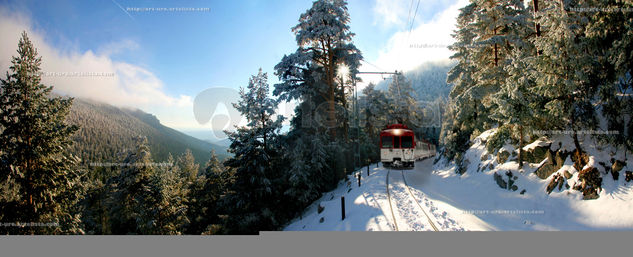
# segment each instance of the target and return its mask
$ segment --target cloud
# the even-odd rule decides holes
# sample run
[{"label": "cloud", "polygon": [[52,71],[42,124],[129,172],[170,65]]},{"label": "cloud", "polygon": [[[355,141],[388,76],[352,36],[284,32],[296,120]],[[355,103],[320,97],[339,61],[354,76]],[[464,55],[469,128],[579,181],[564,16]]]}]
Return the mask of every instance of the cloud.
[{"label": "cloud", "polygon": [[394,27],[393,26],[405,29],[409,29],[410,23],[414,22],[414,15],[415,17],[415,21],[420,21],[423,19],[422,15],[435,12],[436,8],[437,9],[448,5],[455,0],[376,0],[373,10],[374,14],[374,25],[380,25],[384,28]]},{"label": "cloud", "polygon": [[[446,47],[455,41],[451,36],[455,29],[456,18],[459,13],[459,9],[468,4],[468,0],[458,0],[447,8],[439,12],[428,21],[422,22],[413,28],[410,33],[407,29],[402,29],[392,35],[383,49],[379,51],[378,56],[375,60],[368,60],[372,63],[388,71],[408,71],[413,69],[426,62],[437,62],[448,61],[452,53]],[[394,1],[394,7],[391,7],[393,16],[403,17],[403,13],[395,14],[401,11],[403,0]],[[377,76],[368,76],[364,79],[366,83],[371,82],[376,83],[383,78]],[[363,63],[361,70],[375,70],[376,68]],[[376,8],[386,9],[383,6],[382,0],[376,1]],[[428,1],[422,1],[420,4],[421,8]],[[384,17],[390,17],[386,13]],[[386,20],[393,20],[396,18],[390,19],[386,18]],[[406,20],[406,12],[404,16]]]},{"label": "cloud", "polygon": [[34,29],[30,19],[19,13],[10,13],[6,10],[0,8],[0,34],[4,36],[0,44],[0,71],[7,71],[11,64],[11,57],[17,55],[17,45],[21,32],[25,30],[42,58],[41,70],[42,74],[42,82],[46,85],[53,85],[55,92],[65,95],[96,100],[117,106],[138,108],[156,114],[163,123],[169,126],[197,126],[192,112],[193,104],[192,97],[187,95],[174,96],[167,93],[163,82],[151,71],[138,65],[114,60],[111,56],[140,47],[136,42],[129,40],[116,41],[104,45],[95,52],[90,50],[82,52],[74,48],[62,50],[49,44],[46,39],[46,33]]},{"label": "cloud", "polygon": [[377,0],[373,9],[374,13],[374,25],[381,25],[384,27],[397,26],[401,26],[406,24],[409,11],[412,1],[408,0]]}]

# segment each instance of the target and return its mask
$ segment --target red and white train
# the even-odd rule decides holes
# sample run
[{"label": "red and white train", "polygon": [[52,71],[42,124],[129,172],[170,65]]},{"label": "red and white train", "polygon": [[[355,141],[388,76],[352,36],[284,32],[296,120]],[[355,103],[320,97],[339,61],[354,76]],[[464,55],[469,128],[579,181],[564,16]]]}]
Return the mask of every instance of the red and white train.
[{"label": "red and white train", "polygon": [[436,149],[434,145],[427,141],[423,140],[418,140],[415,136],[414,132],[405,125],[401,124],[392,124],[380,132],[380,149],[381,161],[384,166],[391,166],[414,167],[415,161],[434,156],[436,153]]}]

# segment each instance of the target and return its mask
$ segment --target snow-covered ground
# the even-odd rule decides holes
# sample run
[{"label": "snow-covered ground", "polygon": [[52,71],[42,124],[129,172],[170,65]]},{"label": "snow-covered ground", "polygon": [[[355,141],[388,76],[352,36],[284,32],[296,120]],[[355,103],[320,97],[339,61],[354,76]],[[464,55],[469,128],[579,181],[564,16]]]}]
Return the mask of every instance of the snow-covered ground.
[{"label": "snow-covered ground", "polygon": [[[312,205],[307,208],[303,216],[290,223],[284,230],[367,231],[395,231],[397,225],[398,231],[433,231],[424,211],[439,230],[487,230],[486,225],[475,216],[454,208],[440,200],[430,198],[422,191],[418,189],[426,183],[425,181],[432,171],[432,159],[416,162],[416,168],[411,170],[389,170],[381,166],[370,166],[370,176],[367,177],[366,168],[362,169],[362,186],[358,187],[357,178],[350,176],[349,183],[341,182],[337,189],[327,193]],[[341,221],[341,196],[345,197],[346,219]],[[393,212],[388,199],[386,183],[389,173],[389,190]],[[405,184],[404,179],[411,185],[410,189],[415,198],[410,195]],[[324,207],[322,212],[318,213],[318,205]],[[414,202],[418,201],[419,205]]]},{"label": "snow-covered ground", "polygon": [[[391,170],[375,165],[371,166],[371,175],[366,177],[366,168],[362,169],[362,186],[358,187],[356,178],[350,176],[349,183],[341,182],[337,189],[325,194],[305,211],[303,215],[286,226],[284,230],[385,231],[395,230],[394,218],[399,230],[432,230],[424,211],[440,231],[481,230],[633,230],[633,181],[626,183],[622,177],[617,181],[603,175],[603,189],[596,200],[582,200],[582,193],[572,189],[555,190],[549,195],[545,189],[549,181],[538,178],[533,172],[539,164],[528,164],[522,173],[518,172],[518,165],[514,160],[498,165],[493,157],[483,161],[481,157],[487,153],[481,141],[475,140],[473,145],[464,156],[471,163],[463,175],[456,174],[454,164],[448,165],[441,161],[434,165],[432,158],[417,162],[414,170]],[[508,170],[512,172],[519,190],[513,191],[500,188],[492,177],[495,172],[505,177]],[[346,220],[341,220],[341,195],[346,198]],[[386,180],[388,172],[393,211],[392,215],[387,194]],[[568,157],[560,171],[574,169]],[[405,178],[415,198],[406,191]],[[493,168],[476,171],[479,165]],[[577,171],[569,181],[573,182],[578,176]],[[324,206],[323,212],[318,213],[318,205]],[[481,136],[490,136],[490,132]],[[632,167],[630,162],[626,167]]]}]

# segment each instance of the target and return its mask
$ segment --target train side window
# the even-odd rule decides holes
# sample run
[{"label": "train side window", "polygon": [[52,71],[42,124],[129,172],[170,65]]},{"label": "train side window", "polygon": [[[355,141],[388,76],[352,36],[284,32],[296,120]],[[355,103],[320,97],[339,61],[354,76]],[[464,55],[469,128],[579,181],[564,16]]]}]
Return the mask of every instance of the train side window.
[{"label": "train side window", "polygon": [[394,148],[400,148],[400,139],[401,137],[399,136],[395,136],[393,142],[394,140]]},{"label": "train side window", "polygon": [[392,136],[383,136],[382,138],[381,136],[382,143],[381,141],[381,146],[384,148],[391,148],[393,147],[393,143]]},{"label": "train side window", "polygon": [[401,137],[402,143],[402,148],[412,148],[413,146],[413,138],[410,136],[403,136]]}]

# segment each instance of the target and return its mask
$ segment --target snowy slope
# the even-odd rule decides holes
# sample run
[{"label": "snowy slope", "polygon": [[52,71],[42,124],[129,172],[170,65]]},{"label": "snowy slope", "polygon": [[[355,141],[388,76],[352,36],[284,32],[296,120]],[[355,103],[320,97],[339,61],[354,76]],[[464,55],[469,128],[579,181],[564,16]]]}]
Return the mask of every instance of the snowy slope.
[{"label": "snowy slope", "polygon": [[[395,230],[394,220],[400,230],[433,230],[423,212],[427,213],[440,231],[482,230],[633,230],[633,182],[626,183],[622,177],[617,181],[603,175],[603,189],[596,200],[583,200],[580,192],[572,189],[554,190],[550,195],[545,192],[549,179],[542,180],[533,173],[539,164],[526,164],[523,173],[518,171],[518,165],[514,160],[499,165],[494,158],[481,158],[487,154],[483,140],[495,131],[487,131],[474,141],[473,145],[464,156],[470,163],[465,174],[458,175],[454,164],[447,164],[442,160],[435,165],[431,159],[417,162],[414,170],[389,170],[381,166],[371,166],[371,175],[366,177],[366,169],[362,169],[362,187],[358,187],[356,178],[350,176],[350,183],[341,182],[338,188],[325,194],[304,212],[303,216],[290,223],[284,230],[386,231]],[[500,188],[493,178],[495,172],[504,176],[509,170],[516,179],[517,191]],[[603,151],[589,150],[593,163],[605,158]],[[346,220],[341,220],[340,196],[346,197]],[[558,172],[573,171],[573,163],[568,158]],[[386,178],[388,173],[393,210],[393,216],[387,196]],[[555,142],[563,141],[560,147],[570,147],[567,140],[554,138]],[[415,199],[406,191],[405,178]],[[493,168],[477,172],[479,165]],[[573,182],[579,178],[575,171],[569,181]],[[322,212],[318,213],[318,204],[325,207]],[[537,141],[532,147],[542,144]],[[626,167],[633,167],[629,161]],[[422,207],[422,211],[415,201]]]},{"label": "snowy slope", "polygon": [[[466,152],[465,157],[470,163],[466,172],[462,175],[456,174],[454,165],[443,165],[443,161],[438,162],[423,191],[430,196],[446,199],[451,206],[476,214],[494,230],[629,230],[633,228],[633,182],[626,183],[621,177],[617,182],[603,174],[603,190],[599,193],[600,198],[593,200],[582,200],[582,193],[572,189],[554,190],[550,195],[546,193],[546,186],[555,174],[561,174],[566,170],[574,174],[568,181],[572,183],[579,180],[569,156],[560,169],[545,180],[538,178],[533,172],[539,164],[530,164],[524,167],[523,173],[519,172],[518,163],[513,160],[499,165],[492,156],[482,161],[482,156],[488,155],[481,140],[495,132],[489,130],[476,139],[472,147]],[[515,183],[518,187],[517,192],[500,188],[493,179],[495,172],[505,177],[508,170],[517,178]],[[606,161],[605,150],[597,147],[587,147],[591,160],[589,166],[593,162]],[[561,148],[573,149],[573,143],[567,136],[553,138],[554,145],[558,146],[561,141]],[[477,167],[494,167],[478,172]],[[535,142],[531,147],[543,144],[539,142]],[[584,138],[585,142],[590,143],[590,139]],[[524,195],[519,193],[525,189]],[[601,165],[595,165],[599,170]],[[632,167],[630,161],[627,166]]]},{"label": "snowy slope", "polygon": [[[484,230],[488,228],[482,222],[472,214],[465,214],[460,210],[451,207],[442,202],[431,199],[415,187],[410,188],[415,198],[410,196],[404,182],[403,173],[408,183],[420,183],[419,179],[411,174],[430,174],[432,166],[432,159],[427,159],[416,164],[416,168],[412,170],[389,170],[381,166],[370,166],[370,177],[367,177],[366,168],[362,169],[362,186],[358,187],[357,178],[350,176],[349,183],[341,182],[337,189],[327,193],[306,210],[303,216],[290,223],[284,230],[366,231],[395,231],[397,226],[399,231],[429,231],[433,230],[424,213],[426,211],[439,230]],[[346,206],[346,219],[341,221],[341,196],[345,196]],[[391,202],[393,213],[387,196],[387,176],[389,172],[389,179]],[[452,215],[459,216],[465,224],[458,222]],[[318,205],[325,207],[322,212],[318,214]],[[414,201],[418,201],[419,207]]]}]

